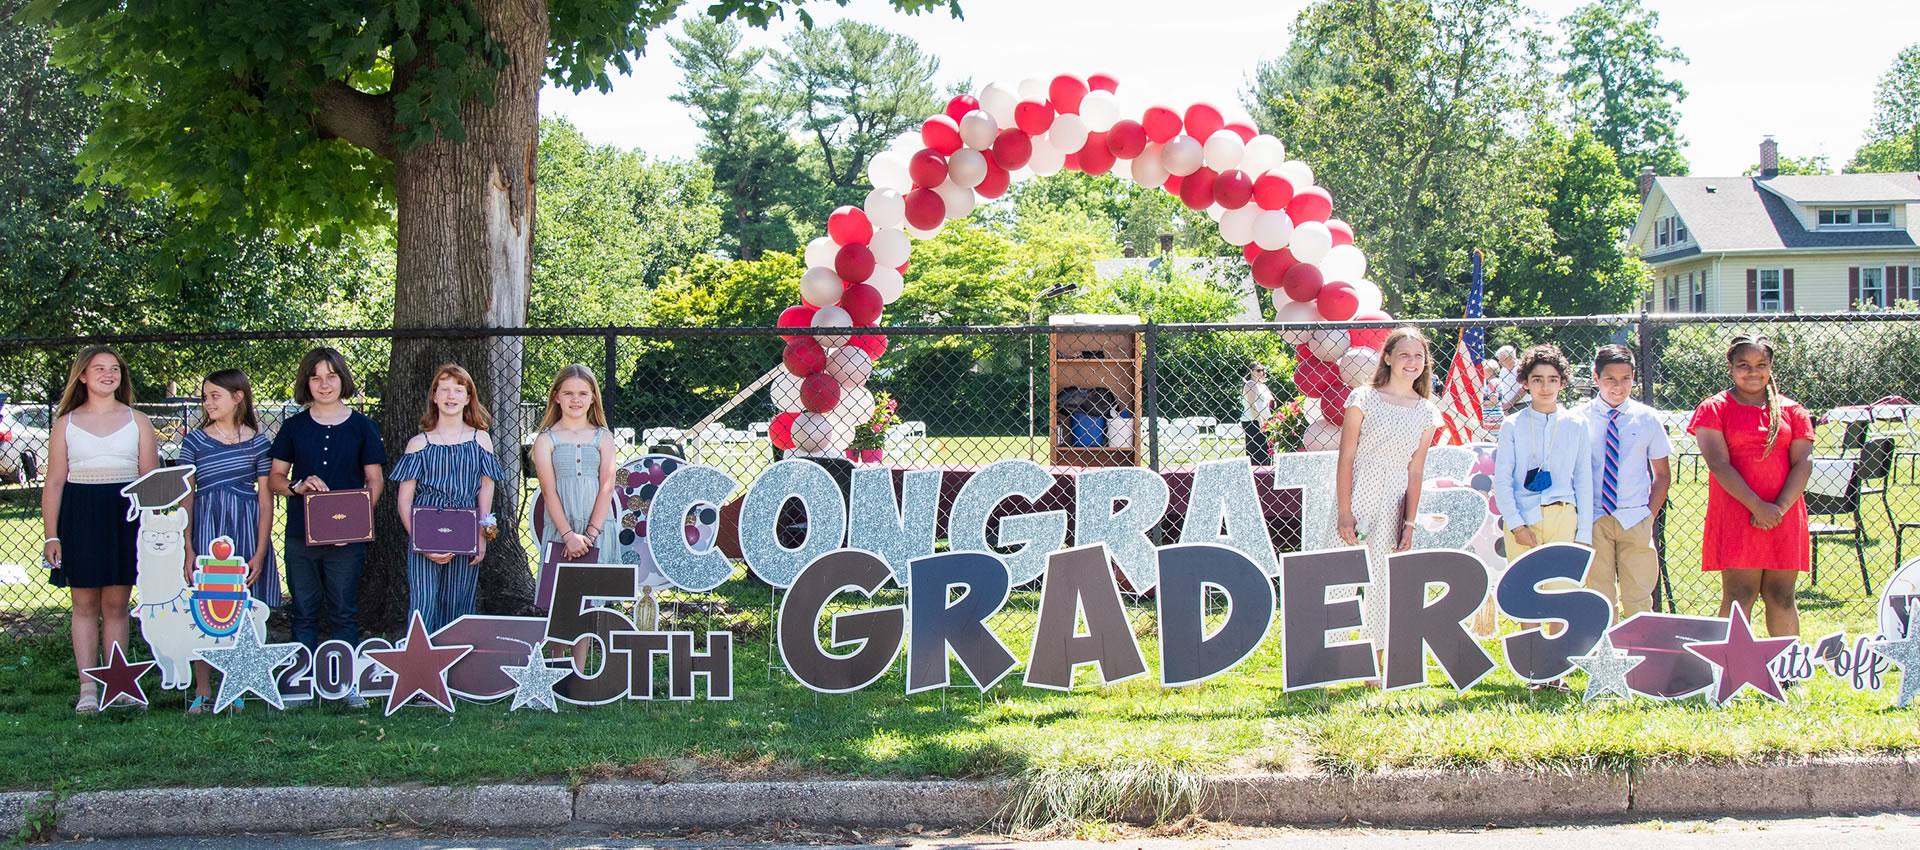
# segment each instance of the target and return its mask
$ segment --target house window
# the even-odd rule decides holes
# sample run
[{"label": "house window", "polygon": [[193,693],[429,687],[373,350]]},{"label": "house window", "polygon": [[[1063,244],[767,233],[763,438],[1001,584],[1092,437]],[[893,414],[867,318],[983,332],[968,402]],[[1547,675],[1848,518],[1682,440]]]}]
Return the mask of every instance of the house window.
[{"label": "house window", "polygon": [[1886,269],[1882,267],[1860,267],[1859,300],[1861,304],[1876,307],[1884,307],[1888,305],[1885,273]]},{"label": "house window", "polygon": [[1677,275],[1666,278],[1665,287],[1665,308],[1667,312],[1679,312],[1678,304],[1679,280]]},{"label": "house window", "polygon": [[1674,243],[1678,244],[1686,242],[1688,238],[1687,229],[1680,217],[1676,216],[1672,218],[1673,228],[1673,234],[1672,238]]},{"label": "house window", "polygon": [[1852,210],[1844,210],[1824,209],[1819,211],[1818,221],[1821,226],[1847,226],[1852,224]]},{"label": "house window", "polygon": [[1665,247],[1671,243],[1671,232],[1670,228],[1671,222],[1669,218],[1659,218],[1656,223],[1655,247]]},{"label": "house window", "polygon": [[1691,311],[1697,313],[1703,313],[1707,311],[1706,298],[1706,284],[1707,274],[1702,271],[1696,276],[1690,273],[1689,277],[1691,284]]},{"label": "house window", "polygon": [[1864,226],[1875,225],[1887,225],[1891,223],[1891,208],[1883,207],[1879,208],[1861,208],[1854,211],[1854,220],[1856,225]]},{"label": "house window", "polygon": [[1759,269],[1757,276],[1757,311],[1765,313],[1770,312],[1775,313],[1783,311],[1782,269]]}]

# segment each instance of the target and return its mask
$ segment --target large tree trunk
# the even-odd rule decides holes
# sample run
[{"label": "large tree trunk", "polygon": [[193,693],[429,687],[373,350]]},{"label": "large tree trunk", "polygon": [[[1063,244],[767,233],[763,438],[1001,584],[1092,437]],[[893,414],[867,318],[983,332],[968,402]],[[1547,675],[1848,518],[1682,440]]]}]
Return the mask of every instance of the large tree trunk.
[{"label": "large tree trunk", "polygon": [[[474,0],[492,35],[505,49],[509,63],[496,80],[491,106],[472,99],[460,110],[466,137],[459,143],[441,139],[398,154],[394,159],[398,211],[395,328],[517,328],[525,325],[529,292],[538,122],[537,102],[548,39],[547,9],[541,0]],[[528,426],[520,412],[523,340],[519,337],[396,339],[382,387],[381,431],[392,461],[418,429],[436,367],[451,362],[464,366],[473,376],[493,416],[492,440],[506,479],[497,483],[492,508],[500,522],[500,535],[490,543],[479,577],[479,612],[517,614],[530,608],[534,590],[528,555],[519,542],[522,479],[521,438]],[[360,605],[362,623],[381,630],[399,627],[409,609],[405,566],[406,538],[389,494],[362,582]],[[398,69],[395,88],[401,91],[419,67]]]}]

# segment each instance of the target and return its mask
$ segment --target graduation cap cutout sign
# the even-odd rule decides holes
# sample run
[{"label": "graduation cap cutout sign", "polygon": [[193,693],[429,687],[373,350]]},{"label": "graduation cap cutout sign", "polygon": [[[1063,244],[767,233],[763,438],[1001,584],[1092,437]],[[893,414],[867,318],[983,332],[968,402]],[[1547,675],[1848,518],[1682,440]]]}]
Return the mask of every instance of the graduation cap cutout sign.
[{"label": "graduation cap cutout sign", "polygon": [[158,468],[142,476],[121,489],[120,494],[129,498],[129,510],[126,518],[130,521],[136,519],[140,511],[160,511],[175,507],[194,490],[192,479],[195,469],[192,464]]}]

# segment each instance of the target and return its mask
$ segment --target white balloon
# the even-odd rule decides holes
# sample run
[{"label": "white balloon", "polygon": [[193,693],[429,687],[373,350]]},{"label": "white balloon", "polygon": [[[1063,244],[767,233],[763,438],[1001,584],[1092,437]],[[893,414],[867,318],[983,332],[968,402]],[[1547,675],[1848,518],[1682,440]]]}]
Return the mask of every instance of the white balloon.
[{"label": "white balloon", "polygon": [[842,454],[850,446],[855,434],[856,423],[847,421],[847,417],[829,415],[827,419],[829,424],[829,435],[823,449],[834,455]]},{"label": "white balloon", "polygon": [[876,228],[896,228],[905,222],[904,200],[900,192],[894,189],[881,187],[873,189],[866,197],[863,208],[872,226]]},{"label": "white balloon", "polygon": [[807,452],[823,451],[827,447],[832,431],[831,423],[825,415],[807,411],[795,417],[791,425],[791,432],[796,449]]},{"label": "white balloon", "polygon": [[869,165],[869,174],[871,182],[875,187],[904,191],[911,188],[912,182],[906,159],[891,150],[875,155]]},{"label": "white balloon", "polygon": [[1358,247],[1348,244],[1330,247],[1318,264],[1325,281],[1342,281],[1352,283],[1362,280],[1366,269],[1366,258]]},{"label": "white balloon", "polygon": [[1296,228],[1288,215],[1282,210],[1262,211],[1254,203],[1242,208],[1255,210],[1258,214],[1253,223],[1253,241],[1264,250],[1273,251],[1287,247]]},{"label": "white balloon", "polygon": [[1285,160],[1277,169],[1278,173],[1287,179],[1297,192],[1309,186],[1313,185],[1314,175],[1311,167],[1304,162],[1297,160]]},{"label": "white balloon", "polygon": [[1350,281],[1356,292],[1358,303],[1358,313],[1363,313],[1380,310],[1384,303],[1384,294],[1376,284],[1371,281],[1363,280]]},{"label": "white balloon", "polygon": [[1223,129],[1215,132],[1205,140],[1203,147],[1205,164],[1217,172],[1238,168],[1244,158],[1245,144],[1237,133],[1231,130]]},{"label": "white balloon", "polygon": [[1332,451],[1338,449],[1341,437],[1341,428],[1326,421],[1315,421],[1306,428],[1302,435],[1303,451]]},{"label": "white balloon", "polygon": [[1031,158],[1026,166],[1036,176],[1044,177],[1056,173],[1064,167],[1065,153],[1049,143],[1043,143],[1043,140],[1036,140]]},{"label": "white balloon", "polygon": [[[843,385],[843,390],[850,386],[863,386],[871,373],[873,362],[867,352],[860,348],[849,345],[838,349],[828,357],[825,370]],[[871,412],[871,402],[867,410]]]},{"label": "white balloon", "polygon": [[827,236],[822,236],[809,241],[805,248],[803,255],[805,265],[809,267],[833,268],[840,246]]},{"label": "white balloon", "polygon": [[[1009,184],[1014,185],[1024,182],[1035,176],[1032,170],[1028,166],[1024,165],[1019,168],[1009,172]],[[1035,146],[1037,147],[1044,142],[1044,138],[1035,141]]]},{"label": "white balloon", "polygon": [[1215,223],[1221,222],[1227,210],[1218,203],[1213,203],[1208,206],[1206,210],[1207,214]]},{"label": "white balloon", "polygon": [[[799,286],[801,295],[807,304],[817,307],[824,308],[838,303],[845,289],[844,283],[832,268],[824,267],[811,267],[803,274]],[[814,324],[818,326],[818,313]]]},{"label": "white balloon", "polygon": [[[842,421],[857,427],[872,417],[874,410],[874,398],[872,392],[863,386],[843,382],[839,401],[827,416],[837,424]],[[859,349],[849,347],[841,349],[859,352]]]},{"label": "white balloon", "polygon": [[1064,152],[1077,152],[1085,146],[1089,135],[1089,127],[1080,115],[1068,113],[1056,117],[1047,134],[1050,144]]},{"label": "white balloon", "polygon": [[1091,132],[1107,132],[1119,120],[1120,106],[1118,98],[1114,93],[1094,88],[1081,100],[1080,115]]},{"label": "white balloon", "polygon": [[964,148],[951,156],[948,161],[949,178],[954,184],[969,189],[979,185],[987,177],[988,169],[986,156],[977,151]]},{"label": "white balloon", "polygon": [[1168,141],[1161,152],[1161,161],[1168,173],[1175,176],[1185,176],[1193,173],[1201,167],[1204,161],[1204,150],[1200,142],[1185,134],[1181,134]]},{"label": "white balloon", "polygon": [[1131,162],[1130,173],[1133,180],[1143,188],[1158,188],[1165,184],[1169,175],[1162,163],[1162,145],[1155,143],[1148,143],[1138,157]]},{"label": "white balloon", "polygon": [[770,397],[774,405],[783,412],[802,412],[806,410],[800,396],[800,387],[802,379],[783,369],[776,375],[769,385]]},{"label": "white balloon", "polygon": [[[1276,322],[1292,324],[1315,323],[1323,321],[1315,305],[1307,302],[1296,302],[1287,298],[1283,289],[1275,289],[1272,296],[1276,309]],[[1311,338],[1313,331],[1306,329],[1283,331],[1281,335],[1284,342],[1296,345],[1306,344]]]},{"label": "white balloon", "polygon": [[1341,380],[1349,387],[1358,387],[1372,377],[1378,365],[1378,355],[1370,349],[1359,347],[1354,347],[1337,356],[1337,366]]},{"label": "white balloon", "polygon": [[1267,134],[1259,134],[1245,144],[1239,168],[1251,175],[1257,176],[1262,173],[1275,169],[1285,160],[1285,149],[1283,143],[1275,137]]},{"label": "white balloon", "polygon": [[869,243],[869,247],[875,258],[877,271],[882,268],[891,270],[906,262],[910,256],[911,244],[910,240],[902,230],[892,227],[877,229]]},{"label": "white balloon", "polygon": [[[813,314],[811,325],[816,328],[849,328],[853,326],[852,318],[843,308],[836,306],[823,306]],[[852,334],[824,334],[815,336],[822,346],[829,348],[845,346]]]},{"label": "white balloon", "polygon": [[940,233],[944,226],[944,220],[941,225],[936,225],[933,229],[924,230],[916,227],[909,222],[905,227],[906,232],[915,239],[924,240],[932,239]]},{"label": "white balloon", "polygon": [[1332,247],[1332,234],[1323,222],[1308,221],[1294,225],[1290,246],[1294,257],[1301,262],[1319,265]]},{"label": "white balloon", "polygon": [[999,127],[992,115],[983,109],[975,109],[963,115],[960,124],[960,132],[963,142],[967,148],[978,151],[987,150],[997,140]]},{"label": "white balloon", "polygon": [[[884,304],[891,304],[900,297],[904,288],[904,280],[897,268],[899,263],[877,266],[865,283],[878,291]],[[906,239],[905,235],[901,233],[901,238]]]},{"label": "white balloon", "polygon": [[1219,220],[1222,239],[1236,246],[1244,246],[1254,241],[1254,232],[1255,224],[1262,211],[1256,205],[1248,204],[1240,208],[1228,211]]},{"label": "white balloon", "polygon": [[1014,85],[996,81],[983,88],[978,98],[984,111],[988,112],[1000,128],[1015,126],[1014,112],[1020,98]]},{"label": "white balloon", "polygon": [[[1306,345],[1316,358],[1331,362],[1337,360],[1350,346],[1350,338],[1347,330],[1319,329],[1311,332]],[[1318,311],[1315,307],[1315,316],[1318,316]]]},{"label": "white balloon", "polygon": [[944,202],[946,218],[950,220],[966,217],[974,208],[978,200],[973,189],[958,185],[950,178],[934,188]]},{"label": "white balloon", "polygon": [[1017,91],[1020,100],[1036,102],[1046,104],[1049,100],[1049,87],[1047,81],[1031,78],[1020,80]]}]

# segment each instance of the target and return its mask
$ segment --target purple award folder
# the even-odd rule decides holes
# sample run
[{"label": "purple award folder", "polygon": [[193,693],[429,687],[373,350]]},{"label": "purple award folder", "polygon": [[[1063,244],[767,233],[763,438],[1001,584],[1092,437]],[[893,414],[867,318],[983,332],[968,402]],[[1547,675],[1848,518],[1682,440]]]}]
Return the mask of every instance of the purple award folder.
[{"label": "purple award folder", "polygon": [[560,564],[595,564],[600,562],[600,553],[597,546],[589,546],[586,552],[576,558],[568,558],[565,554],[565,544],[561,542],[552,542],[545,545],[537,583],[535,606],[541,609],[551,609],[557,569]]},{"label": "purple award folder", "polygon": [[306,544],[312,546],[367,542],[373,540],[372,499],[370,490],[363,488],[314,493],[304,497]]},{"label": "purple award folder", "polygon": [[479,516],[477,508],[438,508],[417,506],[412,509],[412,551],[427,554],[442,554],[446,553],[471,555],[477,553],[480,539],[478,524]]}]

